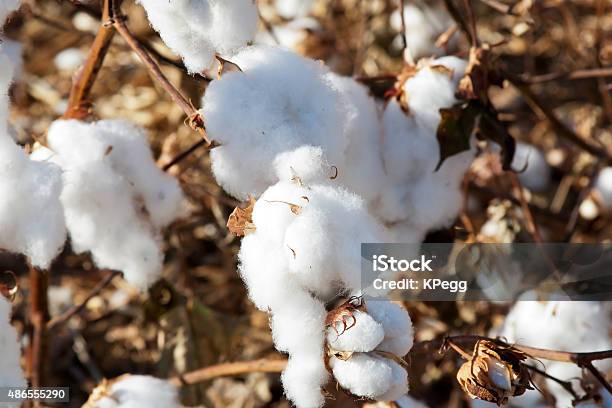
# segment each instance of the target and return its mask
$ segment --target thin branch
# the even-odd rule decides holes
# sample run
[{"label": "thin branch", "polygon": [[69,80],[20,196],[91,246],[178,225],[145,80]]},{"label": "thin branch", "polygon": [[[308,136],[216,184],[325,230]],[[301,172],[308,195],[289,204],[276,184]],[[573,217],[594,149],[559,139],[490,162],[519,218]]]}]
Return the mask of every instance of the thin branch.
[{"label": "thin branch", "polygon": [[96,296],[106,287],[110,284],[115,277],[122,273],[118,271],[109,271],[103,279],[90,291],[82,302],[77,305],[75,305],[62,314],[51,319],[47,324],[47,329],[52,330],[57,326],[66,323],[69,319],[83,311],[89,301]]},{"label": "thin branch", "polygon": [[575,70],[570,72],[556,72],[533,76],[522,76],[521,78],[525,83],[534,84],[560,80],[576,80],[598,78],[612,77],[612,67],[606,67],[602,68],[596,68]]},{"label": "thin branch", "polygon": [[28,350],[27,357],[27,369],[30,385],[33,387],[43,387],[46,382],[46,364],[48,351],[46,323],[49,317],[47,292],[48,288],[48,272],[34,267],[30,266],[29,311],[31,330],[31,339]]},{"label": "thin branch", "polygon": [[606,379],[602,374],[592,363],[593,362],[587,362],[583,367],[587,369],[604,387],[608,392],[612,394],[612,386]]},{"label": "thin branch", "polygon": [[170,379],[169,382],[177,386],[190,385],[225,376],[239,375],[256,372],[279,373],[283,371],[287,363],[285,359],[262,359],[258,360],[220,364],[199,369]]},{"label": "thin branch", "polygon": [[572,386],[571,382],[565,381],[551,375],[547,373],[547,372],[536,367],[528,364],[523,364],[526,368],[553,381],[557,383],[564,389],[571,394],[575,401],[580,398],[575,391]]},{"label": "thin branch", "polygon": [[125,16],[121,15],[118,4],[118,0],[111,0],[112,4],[116,5],[110,21],[117,31],[123,38],[130,47],[139,57],[151,75],[169,95],[172,99],[184,112],[188,118],[188,122],[191,128],[199,133],[206,141],[211,148],[213,143],[209,140],[205,130],[202,116],[171,82],[165,76],[157,64],[138,40],[134,36],[126,25]]},{"label": "thin branch", "polygon": [[[75,118],[80,119],[87,115],[88,107],[86,102],[103,62],[112,40],[115,31],[112,26],[106,23],[110,17],[112,4],[110,0],[104,0],[103,9],[102,22],[94,40],[87,58],[84,64],[75,74],[73,78],[73,84],[70,93],[68,103],[68,107],[63,118]],[[120,3],[122,0],[116,0]]]},{"label": "thin branch", "polygon": [[168,171],[170,168],[179,163],[201,147],[207,145],[207,140],[201,139],[195,143],[187,149],[176,156],[168,163],[163,166],[162,169],[164,171]]},{"label": "thin branch", "polygon": [[529,206],[527,199],[525,195],[523,187],[516,173],[511,171],[508,173],[512,184],[515,190],[519,200],[525,219],[528,231],[533,237],[535,242],[539,243],[543,242],[540,232],[534,217]]}]

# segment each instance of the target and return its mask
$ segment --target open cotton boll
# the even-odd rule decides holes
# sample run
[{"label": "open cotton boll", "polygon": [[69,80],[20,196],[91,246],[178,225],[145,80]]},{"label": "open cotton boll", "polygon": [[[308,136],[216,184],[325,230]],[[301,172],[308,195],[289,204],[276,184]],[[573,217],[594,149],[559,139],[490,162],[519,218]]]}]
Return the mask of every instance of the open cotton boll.
[{"label": "open cotton boll", "polygon": [[0,361],[0,387],[26,387],[27,383],[20,365],[20,358],[21,352],[16,330],[10,323],[11,311],[11,305],[4,297],[0,295],[0,350],[2,350],[3,355]]},{"label": "open cotton boll", "polygon": [[20,147],[15,144],[9,136],[0,132],[0,202],[0,248],[12,252],[24,254],[32,265],[44,269],[48,268],[55,257],[60,253],[66,238],[66,229],[60,195],[62,188],[61,170],[53,164],[33,161],[29,159]]},{"label": "open cotton boll", "polygon": [[334,171],[325,158],[321,147],[309,146],[305,145],[294,150],[282,153],[277,156],[273,163],[277,177],[282,181],[291,181],[308,185],[314,182],[323,183],[329,181],[334,175]]},{"label": "open cotton boll", "polygon": [[[408,50],[414,58],[429,56],[442,52],[440,48],[435,47],[435,43],[439,35],[445,32],[453,23],[449,15],[438,8],[430,7],[425,3],[419,3],[418,6],[407,2],[403,9],[405,26],[405,36]],[[402,31],[402,18],[399,11],[395,11],[391,16],[390,22],[392,27],[398,31]],[[399,35],[397,40],[402,41]]]},{"label": "open cotton boll", "polygon": [[284,18],[288,19],[292,19],[307,16],[310,12],[314,4],[314,0],[275,0],[274,4],[279,15]]},{"label": "open cotton boll", "polygon": [[321,30],[321,25],[316,19],[308,17],[304,17],[293,20],[281,25],[274,25],[270,27],[271,32],[268,30],[261,31],[256,35],[256,44],[263,44],[271,46],[280,46],[299,51],[299,47],[307,38],[310,32],[317,32]]},{"label": "open cotton boll", "polygon": [[519,171],[518,176],[523,186],[537,192],[545,189],[550,185],[551,169],[547,162],[545,157],[539,149],[532,145],[520,142],[517,143],[515,152],[511,166],[514,170]]},{"label": "open cotton boll", "polygon": [[386,358],[368,353],[356,353],[346,360],[341,360],[335,357],[330,358],[330,365],[335,378],[338,382],[340,386],[355,395],[370,398],[377,400],[385,400],[392,401],[398,399],[408,391],[408,384],[407,373],[398,363]]},{"label": "open cotton boll", "polygon": [[199,73],[211,67],[213,63],[215,52],[224,56],[229,56],[237,49],[245,45],[253,39],[256,31],[258,18],[255,2],[251,0],[171,0],[167,1],[151,0],[140,0],[147,13],[147,17],[155,30],[159,32],[163,42],[182,58],[189,71]]},{"label": "open cotton boll", "polygon": [[230,194],[244,200],[249,194],[258,195],[278,180],[271,165],[278,154],[306,145],[321,147],[330,165],[342,167],[347,141],[345,132],[346,114],[340,93],[333,88],[324,75],[329,71],[320,64],[283,49],[261,46],[246,48],[231,59],[244,71],[225,74],[221,79],[211,82],[203,98],[202,112],[209,135],[222,145],[211,151],[212,170],[219,184]]},{"label": "open cotton boll", "polygon": [[149,376],[139,375],[126,375],[119,378],[110,385],[100,385],[106,389],[100,391],[100,396],[96,396],[96,389],[88,402],[89,406],[99,408],[135,408],[139,407],[162,408],[177,408],[181,407],[178,396],[178,391],[175,386],[164,380]]},{"label": "open cotton boll", "polygon": [[89,124],[73,120],[58,120],[51,125],[48,134],[49,145],[55,153],[54,161],[62,167],[64,183],[61,198],[73,248],[78,252],[91,251],[94,260],[98,266],[122,271],[129,282],[143,290],[156,280],[161,272],[163,256],[159,243],[160,229],[175,219],[182,210],[182,194],[177,182],[156,167],[143,130],[127,122],[119,120],[102,121]]},{"label": "open cotton boll", "polygon": [[292,401],[297,408],[310,408],[323,406],[324,402],[324,397],[321,391],[321,387],[326,383],[329,376],[324,364],[321,363],[323,356],[316,356],[300,353],[290,356],[286,367],[281,376],[282,384],[288,399]]},{"label": "open cotton boll", "polygon": [[415,399],[408,395],[405,395],[395,401],[396,405],[397,403],[398,408],[428,408],[428,406],[422,402]]},{"label": "open cotton boll", "polygon": [[332,349],[339,351],[368,352],[373,350],[380,344],[384,337],[385,333],[382,325],[374,320],[370,315],[364,312],[358,310],[353,313],[354,319],[347,318],[347,328],[340,322],[336,322],[336,326],[327,328],[327,342]]},{"label": "open cotton boll", "polygon": [[2,2],[0,2],[0,30],[2,27],[7,17],[20,6],[20,1],[18,0],[2,0]]},{"label": "open cotton boll", "polygon": [[381,182],[385,177],[383,165],[381,148],[382,134],[382,127],[378,109],[374,100],[369,94],[367,88],[360,84],[352,78],[340,76],[329,72],[328,78],[334,87],[339,90],[343,97],[344,103],[348,110],[347,126],[346,130],[348,139],[348,145],[346,151],[346,161],[343,167],[338,167],[338,181],[368,201],[372,201],[379,195]]},{"label": "open cotton boll", "polygon": [[381,324],[384,330],[385,336],[382,342],[377,346],[377,350],[389,352],[401,357],[405,356],[409,352],[413,345],[414,337],[414,331],[410,317],[407,311],[402,307],[396,304],[386,300],[369,300],[366,305],[367,311],[377,322]]},{"label": "open cotton boll", "polygon": [[594,188],[600,199],[602,204],[605,209],[612,209],[612,167],[606,167],[600,171],[597,177]]}]

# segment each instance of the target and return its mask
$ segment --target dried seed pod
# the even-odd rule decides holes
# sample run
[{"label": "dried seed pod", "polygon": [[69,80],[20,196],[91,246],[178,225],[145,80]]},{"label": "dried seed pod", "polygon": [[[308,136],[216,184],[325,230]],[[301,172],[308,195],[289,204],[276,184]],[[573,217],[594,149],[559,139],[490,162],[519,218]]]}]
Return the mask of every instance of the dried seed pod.
[{"label": "dried seed pod", "polygon": [[471,358],[461,366],[457,374],[457,379],[463,390],[473,399],[479,399],[495,403],[499,406],[508,403],[508,397],[522,395],[527,389],[531,389],[529,373],[522,363],[528,356],[522,352],[502,343],[480,340],[476,344]]},{"label": "dried seed pod", "polygon": [[228,230],[238,236],[243,236],[255,231],[255,226],[252,221],[252,215],[254,206],[256,201],[253,197],[249,197],[248,204],[246,208],[236,207],[230,215],[227,224]]},{"label": "dried seed pod", "polygon": [[[338,336],[354,326],[357,323],[353,313],[357,310],[365,310],[362,297],[353,296],[345,302],[328,313],[326,319],[326,327],[330,327],[335,331]],[[338,328],[338,325],[342,327],[341,332]]]}]

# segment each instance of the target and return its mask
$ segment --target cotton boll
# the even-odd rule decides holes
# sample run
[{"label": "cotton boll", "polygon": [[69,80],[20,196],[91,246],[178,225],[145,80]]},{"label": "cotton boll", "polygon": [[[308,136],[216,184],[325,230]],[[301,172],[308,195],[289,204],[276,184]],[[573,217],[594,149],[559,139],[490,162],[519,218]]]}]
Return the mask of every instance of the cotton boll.
[{"label": "cotton boll", "polygon": [[173,385],[166,381],[149,376],[139,375],[127,375],[120,378],[110,386],[106,392],[102,392],[102,398],[95,398],[93,393],[88,403],[97,408],[135,408],[139,407],[162,408],[179,408],[181,405],[179,401],[177,389]]},{"label": "cotton boll", "polygon": [[511,165],[514,170],[519,171],[518,177],[523,186],[535,191],[541,191],[546,189],[550,185],[551,169],[541,151],[536,148],[535,146],[519,142],[516,146],[515,154]]},{"label": "cotton boll", "polygon": [[344,77],[331,73],[327,76],[335,88],[339,90],[349,111],[347,127],[348,146],[346,150],[346,162],[344,166],[339,168],[338,181],[346,186],[350,190],[361,196],[369,202],[373,200],[379,195],[381,182],[385,177],[383,165],[381,148],[382,128],[378,110],[375,101],[369,94],[367,89],[352,78]]},{"label": "cotton boll", "polygon": [[356,353],[346,360],[341,360],[332,356],[330,363],[335,378],[342,387],[355,395],[376,399],[396,400],[408,391],[407,378],[407,373],[400,365],[389,359],[379,356],[366,353]]},{"label": "cotton boll", "polygon": [[76,48],[69,48],[64,50],[63,50],[56,54],[53,61],[55,65],[59,70],[66,71],[72,71],[78,68],[85,60],[86,56],[80,49]]},{"label": "cotton boll", "polygon": [[324,403],[324,397],[321,391],[321,386],[327,382],[328,377],[328,373],[322,361],[322,355],[315,356],[299,353],[296,355],[291,355],[281,377],[282,383],[287,397],[298,407],[303,407],[307,408],[316,407],[321,407]]},{"label": "cotton boll", "polygon": [[405,356],[409,352],[413,345],[414,331],[410,317],[407,311],[402,307],[386,300],[369,300],[366,305],[367,311],[377,322],[381,324],[385,332],[385,336],[383,340],[376,349],[389,352],[401,357]]},{"label": "cotton boll", "polygon": [[274,4],[279,15],[284,18],[288,19],[292,19],[307,16],[310,12],[314,4],[314,0],[275,0]]},{"label": "cotton boll", "polygon": [[597,177],[594,188],[600,199],[602,204],[605,209],[612,209],[612,167],[607,167],[600,171]]},{"label": "cotton boll", "polygon": [[374,350],[383,339],[385,335],[382,325],[374,320],[370,315],[364,312],[358,310],[353,313],[354,319],[350,318],[346,319],[346,327],[338,321],[335,326],[327,329],[327,342],[332,349],[340,351],[368,352]]},{"label": "cotton boll", "polygon": [[244,200],[249,194],[258,195],[278,180],[271,165],[278,154],[306,145],[321,147],[330,165],[342,167],[347,141],[344,128],[346,121],[346,112],[341,102],[341,96],[329,83],[325,77],[327,70],[322,65],[286,50],[266,47],[249,47],[233,57],[232,61],[238,64],[244,72],[231,72],[210,84],[204,96],[202,112],[209,135],[222,145],[211,152],[212,170],[219,184],[230,194]]},{"label": "cotton boll", "polygon": [[160,229],[168,224],[180,214],[182,207],[182,194],[176,181],[156,167],[146,140],[146,134],[139,128],[127,122],[118,120],[102,121],[89,124],[73,120],[65,121],[61,120],[53,123],[49,130],[48,137],[49,144],[56,154],[54,161],[62,167],[64,183],[61,198],[73,248],[78,252],[91,251],[94,260],[98,266],[122,271],[129,282],[143,290],[156,280],[161,272],[163,256],[159,242]]},{"label": "cotton boll", "polygon": [[267,30],[259,32],[256,37],[256,43],[272,46],[280,46],[297,51],[299,47],[307,38],[310,32],[316,32],[321,30],[321,26],[318,21],[312,18],[306,17],[289,21],[288,23],[281,25],[273,25],[271,28],[271,33]]},{"label": "cotton boll", "polygon": [[[415,58],[436,54],[442,51],[435,47],[435,42],[438,36],[445,32],[446,29],[452,25],[452,21],[446,13],[436,8],[428,7],[425,3],[417,5],[407,3],[404,7],[405,35],[408,50],[410,50],[411,55]],[[397,10],[391,16],[391,24],[394,29],[401,31],[402,27],[401,16]]]},{"label": "cotton boll", "polygon": [[26,387],[27,385],[19,360],[21,353],[20,347],[17,336],[17,332],[10,322],[11,312],[11,304],[5,298],[0,295],[0,349],[3,353],[3,357],[0,361],[0,387]]},{"label": "cotton boll", "polygon": [[27,256],[33,266],[47,268],[62,249],[66,236],[66,232],[63,212],[59,198],[62,188],[61,173],[58,167],[50,163],[41,163],[30,160],[20,148],[5,134],[0,133],[0,197],[4,197],[0,201],[0,248]]},{"label": "cotton boll", "polygon": [[200,73],[212,66],[215,52],[228,57],[238,48],[244,46],[254,38],[257,26],[257,12],[255,3],[251,0],[201,0],[197,1],[181,0],[174,0],[167,2],[155,0],[141,0],[140,2],[146,10],[148,18],[152,25],[159,33],[165,44],[182,57],[189,71]]}]

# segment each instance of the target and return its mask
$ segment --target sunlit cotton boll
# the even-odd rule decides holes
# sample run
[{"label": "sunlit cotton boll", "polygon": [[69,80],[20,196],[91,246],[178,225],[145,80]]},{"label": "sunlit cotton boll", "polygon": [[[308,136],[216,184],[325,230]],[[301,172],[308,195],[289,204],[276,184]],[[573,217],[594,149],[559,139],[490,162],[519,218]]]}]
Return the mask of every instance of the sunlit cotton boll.
[{"label": "sunlit cotton boll", "polygon": [[135,408],[139,407],[162,408],[177,408],[181,407],[178,396],[178,391],[173,385],[166,381],[149,376],[139,375],[127,375],[119,378],[104,390],[101,394],[100,398],[96,398],[94,393],[88,402],[92,408]]},{"label": "sunlit cotton boll", "polygon": [[594,188],[604,208],[608,210],[612,209],[612,167],[607,167],[600,171],[597,177]]},{"label": "sunlit cotton boll", "polygon": [[407,311],[401,306],[395,303],[385,300],[369,300],[366,304],[368,314],[372,316],[376,321],[382,325],[385,335],[382,341],[376,348],[379,350],[392,353],[399,357],[403,357],[409,352],[413,345],[414,339],[414,331],[411,319]]},{"label": "sunlit cotton boll", "polygon": [[201,73],[213,65],[215,52],[227,58],[236,50],[253,40],[257,27],[258,18],[255,2],[251,0],[170,0],[166,1],[152,0],[140,0],[147,13],[147,17],[166,45],[183,58],[186,65],[190,72]]},{"label": "sunlit cotton boll", "polygon": [[340,351],[368,352],[374,350],[383,340],[385,333],[382,325],[376,321],[368,313],[357,310],[353,313],[353,318],[347,317],[344,322],[337,322],[327,330],[327,341],[330,347],[335,350]]},{"label": "sunlit cotton boll", "polygon": [[345,130],[347,115],[340,93],[326,79],[327,69],[319,63],[302,57],[287,50],[263,46],[246,48],[231,59],[244,71],[226,73],[221,79],[211,82],[203,98],[202,111],[209,137],[219,142],[221,146],[211,151],[212,169],[219,184],[230,194],[244,200],[249,194],[258,195],[278,180],[271,165],[278,154],[306,145],[321,147],[329,164],[342,167],[347,141]]},{"label": "sunlit cotton boll", "polygon": [[539,149],[532,145],[519,142],[516,146],[515,154],[512,163],[512,167],[517,173],[522,185],[536,192],[544,190],[550,185],[551,169],[547,162],[545,157]]},{"label": "sunlit cotton boll", "polygon": [[355,395],[380,400],[392,401],[396,400],[408,392],[408,380],[406,370],[393,360],[384,357],[369,353],[356,353],[346,360],[342,360],[335,357],[330,358],[330,365],[335,378],[338,382],[340,386]]},{"label": "sunlit cotton boll", "polygon": [[160,247],[159,238],[160,230],[181,214],[183,196],[176,180],[164,173],[156,166],[150,151],[145,132],[140,128],[123,120],[111,120],[88,123],[71,120],[60,120],[53,123],[48,132],[49,146],[56,154],[50,159],[62,167],[64,186],[61,197],[73,248],[78,252],[90,251],[98,267],[122,271],[129,282],[143,290],[156,280],[161,272],[163,254]]},{"label": "sunlit cotton boll", "polygon": [[[11,310],[11,305],[4,297],[0,295],[0,348],[3,354],[0,360],[0,387],[26,387],[27,383],[20,365],[20,358],[21,352],[15,328],[10,324]],[[4,406],[1,402],[0,406]]]},{"label": "sunlit cotton boll", "polygon": [[0,248],[12,252],[24,254],[32,265],[41,268],[48,268],[53,260],[60,253],[66,238],[66,230],[63,211],[60,201],[60,195],[62,188],[62,180],[60,168],[53,164],[33,161],[13,141],[9,136],[0,132],[0,202]]}]

